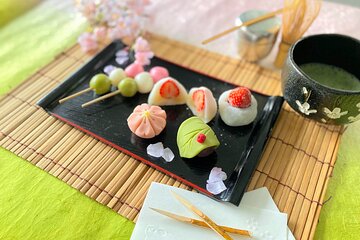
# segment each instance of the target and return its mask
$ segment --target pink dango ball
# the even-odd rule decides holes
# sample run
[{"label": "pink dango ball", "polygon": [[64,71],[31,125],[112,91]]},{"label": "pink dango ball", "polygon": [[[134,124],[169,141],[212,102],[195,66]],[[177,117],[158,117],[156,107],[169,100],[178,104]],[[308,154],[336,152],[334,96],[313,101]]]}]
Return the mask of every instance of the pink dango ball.
[{"label": "pink dango ball", "polygon": [[144,69],[142,65],[141,64],[133,63],[131,64],[125,68],[125,72],[127,76],[133,78],[138,74],[145,71],[144,70]]},{"label": "pink dango ball", "polygon": [[151,76],[153,79],[154,83],[155,83],[162,79],[166,77],[169,77],[169,73],[167,69],[163,67],[157,66],[152,68],[151,68],[149,72]]}]

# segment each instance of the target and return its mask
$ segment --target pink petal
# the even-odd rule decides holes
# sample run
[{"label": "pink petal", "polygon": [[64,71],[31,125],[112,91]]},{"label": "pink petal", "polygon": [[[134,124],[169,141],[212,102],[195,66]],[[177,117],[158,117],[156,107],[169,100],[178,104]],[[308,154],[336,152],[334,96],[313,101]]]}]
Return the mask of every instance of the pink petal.
[{"label": "pink petal", "polygon": [[94,30],[94,34],[95,38],[99,41],[100,40],[105,40],[106,38],[107,32],[107,28],[105,27],[96,27]]},{"label": "pink petal", "polygon": [[[150,51],[150,46],[148,42],[148,41],[141,37],[138,37],[136,40],[135,44],[134,45],[134,49],[136,52],[143,51]],[[136,27],[135,25],[134,27]]]}]

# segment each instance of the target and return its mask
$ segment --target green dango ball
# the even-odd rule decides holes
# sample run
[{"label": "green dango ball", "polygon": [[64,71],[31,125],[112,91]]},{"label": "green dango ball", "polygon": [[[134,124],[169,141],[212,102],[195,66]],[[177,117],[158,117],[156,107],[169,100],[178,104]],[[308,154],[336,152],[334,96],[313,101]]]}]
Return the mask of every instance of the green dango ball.
[{"label": "green dango ball", "polygon": [[118,89],[123,96],[126,97],[130,97],[134,96],[137,92],[137,85],[134,79],[132,78],[128,78],[128,77],[124,79],[118,84]]},{"label": "green dango ball", "polygon": [[94,90],[94,91],[97,95],[101,95],[106,93],[110,91],[111,87],[111,80],[104,74],[97,74],[93,76],[90,81],[90,88]]}]

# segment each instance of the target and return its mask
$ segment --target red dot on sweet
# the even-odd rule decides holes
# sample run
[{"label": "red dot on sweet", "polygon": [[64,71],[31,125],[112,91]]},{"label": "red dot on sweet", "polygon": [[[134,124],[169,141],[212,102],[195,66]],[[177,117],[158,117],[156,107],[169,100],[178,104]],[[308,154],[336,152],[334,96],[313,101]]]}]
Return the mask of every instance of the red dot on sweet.
[{"label": "red dot on sweet", "polygon": [[202,143],[204,143],[206,139],[206,135],[201,133],[197,136],[197,142]]}]

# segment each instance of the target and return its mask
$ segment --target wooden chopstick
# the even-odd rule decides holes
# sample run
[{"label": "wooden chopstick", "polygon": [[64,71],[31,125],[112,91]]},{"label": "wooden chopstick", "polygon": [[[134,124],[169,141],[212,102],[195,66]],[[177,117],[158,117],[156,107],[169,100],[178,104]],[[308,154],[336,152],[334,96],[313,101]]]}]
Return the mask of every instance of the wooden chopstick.
[{"label": "wooden chopstick", "polygon": [[222,237],[227,240],[233,240],[225,231],[224,229],[219,226],[206,215],[185,199],[174,192],[172,192],[172,193],[176,199],[194,213],[198,215],[201,219],[202,218],[207,225]]},{"label": "wooden chopstick", "polygon": [[204,45],[215,40],[232,32],[242,27],[251,25],[267,19],[273,17],[278,14],[280,14],[283,12],[283,8],[263,15],[245,22],[238,26],[235,26],[226,30],[211,37],[201,42],[204,44]]},{"label": "wooden chopstick", "polygon": [[[169,212],[160,209],[152,208],[150,206],[150,209],[168,217],[179,221],[188,223],[194,225],[202,227],[211,228],[203,221],[199,221],[201,220],[194,219],[179,215]],[[238,234],[244,236],[246,236],[251,237],[251,233],[249,231],[245,230],[238,229],[225,226],[219,226],[225,231],[229,233]]]}]

